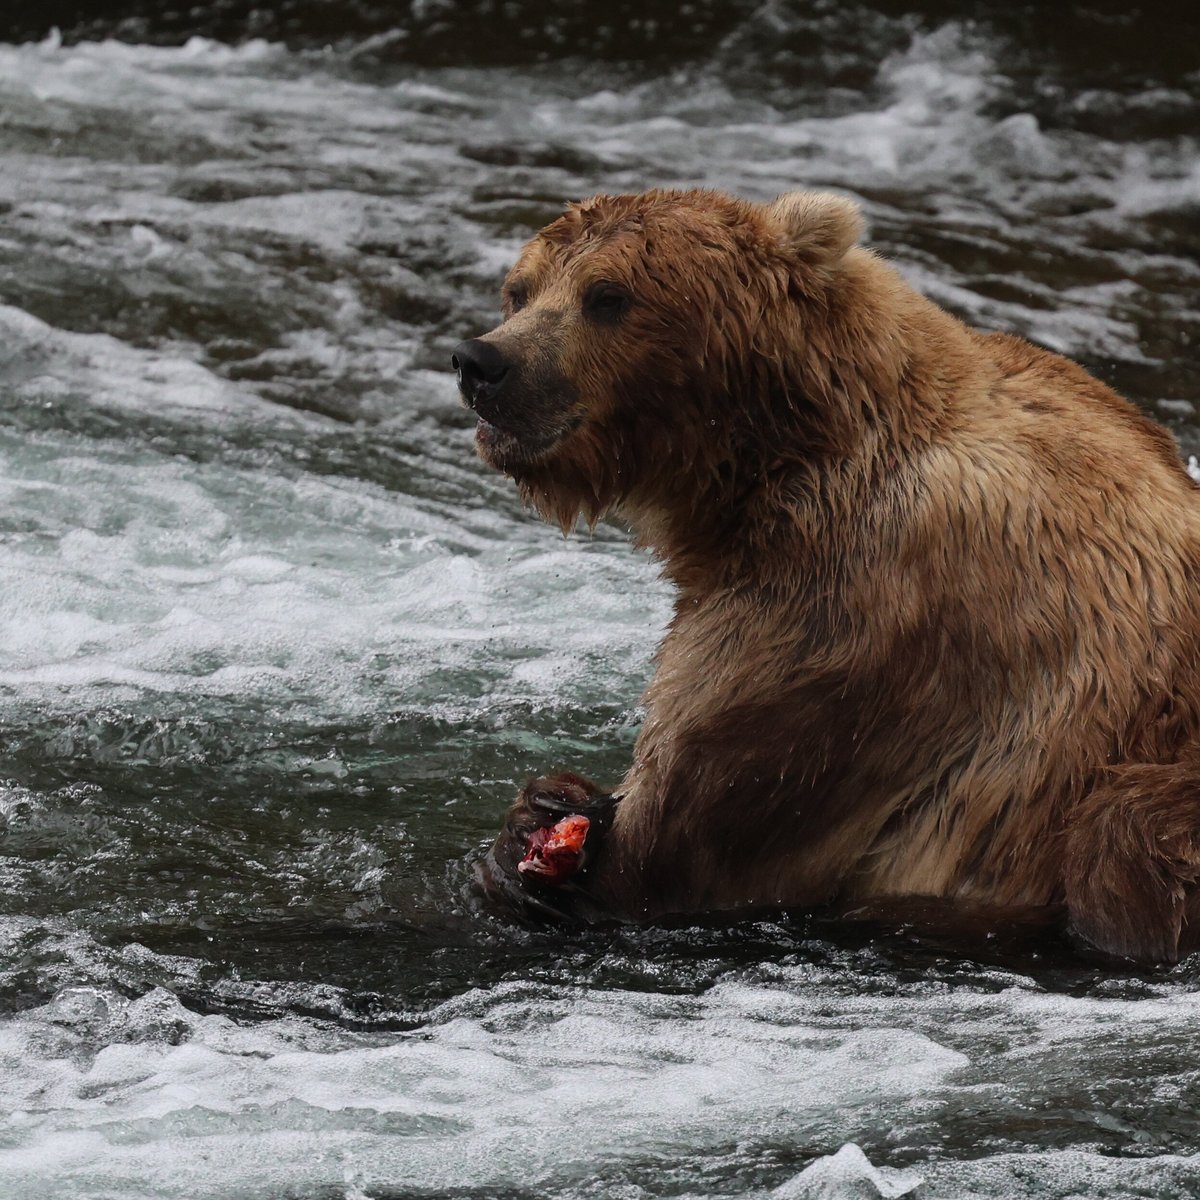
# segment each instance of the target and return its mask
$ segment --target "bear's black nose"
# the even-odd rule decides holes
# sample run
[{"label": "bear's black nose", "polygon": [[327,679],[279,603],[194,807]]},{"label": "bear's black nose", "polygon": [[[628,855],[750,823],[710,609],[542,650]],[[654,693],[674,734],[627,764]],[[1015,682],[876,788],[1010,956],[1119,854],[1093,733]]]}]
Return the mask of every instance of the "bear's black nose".
[{"label": "bear's black nose", "polygon": [[493,396],[499,391],[510,372],[510,365],[499,350],[493,345],[480,339],[473,339],[459,343],[453,351],[451,362],[453,369],[457,372],[459,388],[467,404],[473,408],[478,400],[485,396]]}]

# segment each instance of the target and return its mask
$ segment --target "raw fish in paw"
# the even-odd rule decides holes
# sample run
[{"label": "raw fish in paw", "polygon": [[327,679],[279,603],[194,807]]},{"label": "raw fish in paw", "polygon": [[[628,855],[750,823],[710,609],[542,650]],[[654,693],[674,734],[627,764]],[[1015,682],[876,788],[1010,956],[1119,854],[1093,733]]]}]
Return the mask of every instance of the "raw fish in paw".
[{"label": "raw fish in paw", "polygon": [[529,835],[525,857],[516,867],[522,875],[533,875],[545,883],[560,884],[572,877],[582,865],[584,846],[591,822],[585,815],[572,814],[552,825],[536,829]]}]

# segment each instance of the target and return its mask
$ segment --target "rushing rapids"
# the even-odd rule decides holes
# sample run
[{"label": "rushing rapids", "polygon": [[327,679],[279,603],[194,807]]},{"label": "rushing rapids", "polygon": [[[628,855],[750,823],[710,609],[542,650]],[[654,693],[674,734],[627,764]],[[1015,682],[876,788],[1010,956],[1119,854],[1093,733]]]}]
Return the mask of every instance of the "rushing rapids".
[{"label": "rushing rapids", "polygon": [[571,197],[661,184],[712,185],[762,198],[805,184],[841,188],[862,199],[874,243],[931,296],[980,326],[1014,330],[1078,359],[1174,429],[1184,455],[1199,453],[1200,28],[1104,5],[1072,17],[983,19],[966,3],[899,18],[886,6],[699,4],[677,37],[667,8],[617,5],[601,25],[558,2],[535,24],[507,10],[490,37],[483,6],[414,5],[402,22],[367,2],[334,31],[321,5],[220,2],[199,15],[97,17],[60,34],[14,20],[0,45],[0,726],[0,1193],[6,1197],[801,1196],[1052,1197],[1193,1196],[1200,1187],[1196,963],[1142,976],[1083,961],[1061,945],[962,949],[800,920],[551,933],[518,927],[478,905],[470,865],[521,780],[559,765],[615,781],[637,730],[636,701],[669,606],[668,591],[615,525],[566,541],[522,512],[507,482],[477,466],[446,362],[451,344],[492,324],[498,280],[518,244]]}]

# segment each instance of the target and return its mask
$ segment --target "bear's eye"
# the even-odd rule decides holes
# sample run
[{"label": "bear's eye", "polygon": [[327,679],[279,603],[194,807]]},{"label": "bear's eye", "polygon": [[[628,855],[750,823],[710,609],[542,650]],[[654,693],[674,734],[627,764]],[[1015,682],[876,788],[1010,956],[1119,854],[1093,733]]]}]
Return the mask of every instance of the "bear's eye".
[{"label": "bear's eye", "polygon": [[514,314],[524,308],[527,304],[529,299],[528,288],[523,282],[513,282],[504,288],[503,302],[509,313]]},{"label": "bear's eye", "polygon": [[591,318],[598,321],[612,322],[617,320],[629,309],[631,297],[627,290],[619,285],[607,282],[591,285],[585,293],[583,303],[584,312]]}]

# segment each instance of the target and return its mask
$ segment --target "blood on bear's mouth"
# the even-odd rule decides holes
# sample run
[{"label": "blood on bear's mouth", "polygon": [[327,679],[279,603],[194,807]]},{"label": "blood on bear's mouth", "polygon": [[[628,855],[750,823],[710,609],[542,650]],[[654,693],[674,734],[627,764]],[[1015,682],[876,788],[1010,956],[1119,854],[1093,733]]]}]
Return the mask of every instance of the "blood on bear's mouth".
[{"label": "blood on bear's mouth", "polygon": [[502,438],[510,436],[494,424],[481,417],[477,420],[476,433],[477,442],[490,445]]},{"label": "blood on bear's mouth", "polygon": [[523,458],[521,441],[517,436],[480,416],[477,422],[475,440],[477,452],[485,461],[502,468],[507,461]]}]

